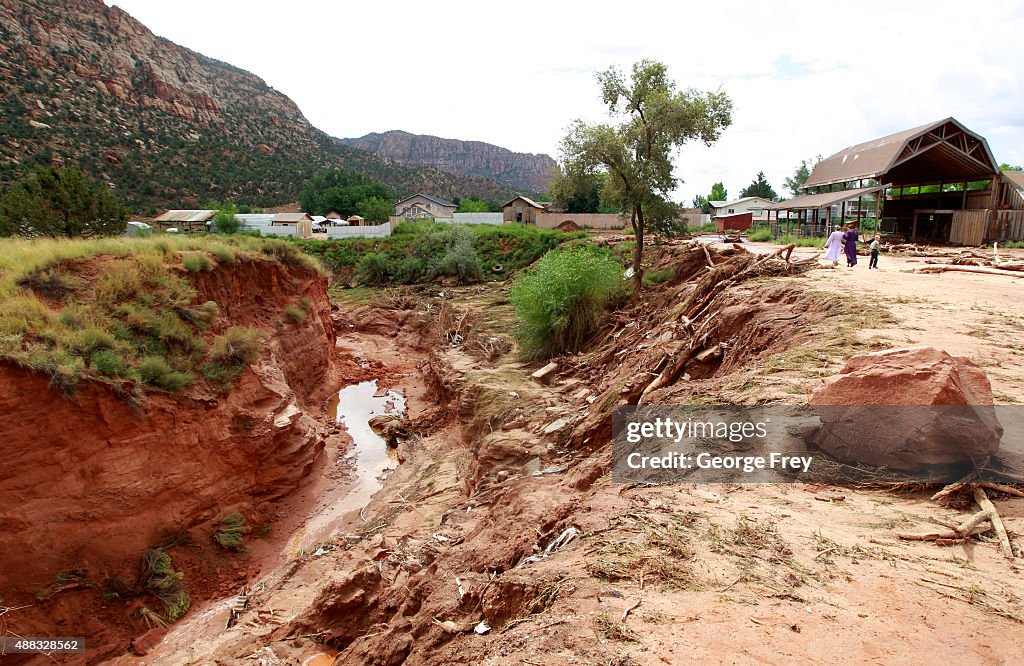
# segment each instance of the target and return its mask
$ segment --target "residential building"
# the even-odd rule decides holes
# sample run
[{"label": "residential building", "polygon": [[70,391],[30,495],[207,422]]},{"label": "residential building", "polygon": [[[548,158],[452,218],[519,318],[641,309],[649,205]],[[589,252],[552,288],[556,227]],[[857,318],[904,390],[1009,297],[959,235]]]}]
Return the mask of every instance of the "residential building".
[{"label": "residential building", "polygon": [[407,219],[451,218],[458,207],[452,202],[434,196],[418,193],[395,203],[395,215]]}]

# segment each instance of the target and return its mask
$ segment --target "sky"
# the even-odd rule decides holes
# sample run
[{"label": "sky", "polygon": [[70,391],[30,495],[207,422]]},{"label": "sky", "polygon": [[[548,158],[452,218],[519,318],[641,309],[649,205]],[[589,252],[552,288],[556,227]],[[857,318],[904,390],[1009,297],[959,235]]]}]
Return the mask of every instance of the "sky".
[{"label": "sky", "polygon": [[942,0],[831,2],[719,0],[715,2],[588,1],[452,2],[265,0],[106,0],[132,14],[159,36],[252,72],[294,100],[313,125],[338,138],[396,129],[450,138],[485,141],[517,151],[549,154],[558,159],[558,145],[571,120],[606,121],[594,74],[613,65],[625,69],[642,58],[661,60],[678,87],[725,91],[734,102],[733,123],[712,147],[688,143],[676,157],[677,200],[688,202],[721,180],[732,199],[762,170],[780,195],[800,160],[829,155],[851,145],[952,115],[987,139],[998,161],[1024,165],[1024,78],[1020,74],[1019,46],[1024,32],[1024,2],[1003,1],[976,6]]}]

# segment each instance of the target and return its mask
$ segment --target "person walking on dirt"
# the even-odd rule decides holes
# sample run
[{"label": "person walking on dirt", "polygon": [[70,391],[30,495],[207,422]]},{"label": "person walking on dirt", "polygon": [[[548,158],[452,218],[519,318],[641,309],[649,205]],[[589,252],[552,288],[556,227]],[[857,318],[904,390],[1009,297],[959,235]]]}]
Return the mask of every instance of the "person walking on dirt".
[{"label": "person walking on dirt", "polygon": [[859,233],[856,226],[851,225],[842,236],[842,241],[845,249],[845,253],[849,267],[854,267],[857,263],[857,242],[859,237]]},{"label": "person walking on dirt", "polygon": [[825,259],[832,262],[833,267],[837,265],[842,252],[842,245],[843,229],[838,228],[831,233],[825,245],[826,252]]},{"label": "person walking on dirt", "polygon": [[869,269],[878,268],[878,257],[879,253],[880,237],[879,235],[875,235],[870,244],[870,254]]}]

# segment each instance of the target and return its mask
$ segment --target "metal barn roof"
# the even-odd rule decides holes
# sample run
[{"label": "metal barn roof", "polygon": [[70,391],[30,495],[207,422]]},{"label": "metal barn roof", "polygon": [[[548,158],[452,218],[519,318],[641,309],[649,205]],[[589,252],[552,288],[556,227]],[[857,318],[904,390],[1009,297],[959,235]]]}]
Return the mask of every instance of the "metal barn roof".
[{"label": "metal barn roof", "polygon": [[898,183],[948,179],[984,178],[998,171],[998,166],[985,139],[967,128],[954,118],[950,117],[849,147],[819,162],[804,185],[804,188],[870,178]]}]

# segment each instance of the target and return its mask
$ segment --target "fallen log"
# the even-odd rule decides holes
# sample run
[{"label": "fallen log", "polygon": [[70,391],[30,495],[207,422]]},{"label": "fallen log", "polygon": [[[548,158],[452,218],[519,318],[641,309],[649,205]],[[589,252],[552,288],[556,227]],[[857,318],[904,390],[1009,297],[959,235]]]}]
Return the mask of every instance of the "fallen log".
[{"label": "fallen log", "polygon": [[979,266],[967,266],[947,264],[941,265],[931,265],[915,268],[908,272],[917,273],[938,273],[950,271],[975,273],[993,275],[998,275],[1019,278],[1024,277],[1022,273],[1015,271],[998,269]]}]

